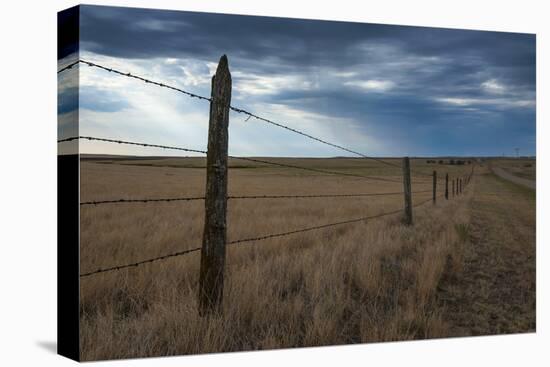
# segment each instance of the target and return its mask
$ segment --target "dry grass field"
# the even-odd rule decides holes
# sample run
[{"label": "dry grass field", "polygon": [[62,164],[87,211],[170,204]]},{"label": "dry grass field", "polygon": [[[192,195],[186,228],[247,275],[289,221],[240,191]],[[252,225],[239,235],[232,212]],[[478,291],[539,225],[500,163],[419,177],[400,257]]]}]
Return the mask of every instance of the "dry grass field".
[{"label": "dry grass field", "polygon": [[[502,332],[517,332],[534,330],[534,195],[493,177],[483,166],[463,195],[447,202],[441,197],[434,207],[430,201],[414,209],[414,227],[403,226],[399,214],[369,221],[228,247],[222,315],[202,319],[196,310],[200,252],[118,271],[102,273],[81,279],[81,358],[87,360],[233,351],[417,339]],[[200,246],[203,227],[203,201],[137,204],[131,203],[81,207],[81,273],[128,263]],[[205,178],[204,159],[197,158],[102,159],[81,160],[81,201],[127,198],[155,198],[204,195]],[[228,241],[393,211],[403,207],[403,195],[392,196],[333,198],[230,200],[228,204]],[[402,185],[231,161],[229,177],[229,195],[298,194],[334,194],[402,191]],[[358,159],[280,159],[276,161],[323,169],[400,179],[401,171],[375,162]],[[424,160],[412,160],[413,170],[428,173],[437,168],[439,174],[464,175],[472,166],[427,165]],[[475,288],[478,280],[470,271],[480,271],[488,282],[476,291],[480,300],[472,300],[467,287]],[[417,177],[412,192],[432,189],[430,177]],[[413,194],[413,204],[429,199],[432,193]],[[515,202],[512,212],[504,203]],[[502,239],[505,251],[499,254]],[[513,281],[506,282],[509,270]]]},{"label": "dry grass field", "polygon": [[506,181],[482,169],[477,179],[470,210],[471,216],[470,239],[464,253],[464,265],[460,272],[446,272],[440,285],[439,300],[446,306],[444,317],[450,324],[449,336],[460,336],[531,332],[536,330],[536,240],[536,194],[533,190]]},{"label": "dry grass field", "polygon": [[536,163],[535,159],[519,158],[521,159],[497,159],[492,161],[493,165],[504,169],[508,172],[514,175],[519,177],[524,178],[531,180],[536,180]]}]

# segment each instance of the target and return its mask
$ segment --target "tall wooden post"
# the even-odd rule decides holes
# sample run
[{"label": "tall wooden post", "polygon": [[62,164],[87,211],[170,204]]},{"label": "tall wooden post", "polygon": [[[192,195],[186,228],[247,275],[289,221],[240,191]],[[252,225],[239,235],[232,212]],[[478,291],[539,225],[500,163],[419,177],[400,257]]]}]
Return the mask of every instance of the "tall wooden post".
[{"label": "tall wooden post", "polygon": [[462,191],[463,187],[462,188],[463,182],[461,177],[459,180],[460,195],[461,193],[462,195]]},{"label": "tall wooden post", "polygon": [[410,162],[409,157],[404,157],[402,166],[403,170],[404,197],[404,222],[406,225],[410,225],[413,223],[412,210],[412,192],[411,187],[410,166]]},{"label": "tall wooden post", "polygon": [[232,86],[227,57],[223,55],[220,60],[215,74],[212,79],[208,140],[206,178],[205,215],[200,267],[199,290],[199,314],[203,315],[220,311],[223,295],[226,234],[227,186],[228,134],[229,112]]},{"label": "tall wooden post", "polygon": [[445,199],[448,200],[449,198],[449,177],[448,173],[446,173],[445,180]]},{"label": "tall wooden post", "polygon": [[433,190],[432,199],[434,205],[436,202],[436,198],[437,180],[437,173],[434,169],[433,174]]}]

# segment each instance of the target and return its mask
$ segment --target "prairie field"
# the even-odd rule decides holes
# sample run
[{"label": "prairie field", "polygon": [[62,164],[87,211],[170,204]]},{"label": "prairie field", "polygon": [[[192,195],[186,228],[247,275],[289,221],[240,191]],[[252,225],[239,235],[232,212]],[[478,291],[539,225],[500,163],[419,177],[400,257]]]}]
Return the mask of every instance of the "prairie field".
[{"label": "prairie field", "polygon": [[527,179],[532,180],[536,180],[536,163],[535,159],[528,159],[524,158],[516,159],[511,158],[509,159],[495,159],[492,164],[499,167],[516,176]]},{"label": "prairie field", "polygon": [[[436,205],[431,202],[431,172],[436,169],[439,177],[465,177],[473,166],[427,164],[425,159],[412,159],[413,172],[413,182],[414,226],[403,225],[401,213],[302,233],[227,246],[222,313],[204,318],[198,315],[197,302],[200,251],[122,270],[105,272],[81,278],[81,359],[88,360],[300,347],[535,331],[535,193],[494,177],[486,165],[476,167],[472,181],[460,196],[443,198],[444,182],[438,181]],[[188,201],[86,205],[81,207],[81,273],[143,260],[201,246],[205,201]],[[294,195],[388,193],[402,192],[401,169],[362,159],[261,158],[282,163],[393,180],[397,182],[332,175],[230,160],[229,195]],[[204,159],[153,157],[140,158],[99,156],[81,158],[81,201],[204,196],[205,183]],[[275,199],[232,199],[228,201],[227,241],[266,235],[395,211],[403,208],[403,194],[381,196]],[[399,165],[401,160],[386,160]]]}]

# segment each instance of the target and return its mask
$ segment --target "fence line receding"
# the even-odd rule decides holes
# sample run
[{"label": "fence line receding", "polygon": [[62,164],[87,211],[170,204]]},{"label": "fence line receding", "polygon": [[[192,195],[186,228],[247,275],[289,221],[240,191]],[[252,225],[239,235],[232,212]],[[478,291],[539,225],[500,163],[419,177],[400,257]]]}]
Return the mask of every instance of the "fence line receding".
[{"label": "fence line receding", "polygon": [[[231,105],[231,77],[227,58],[224,54],[221,59],[212,82],[211,98],[206,97],[166,84],[85,60],[79,59],[58,70],[58,74],[82,63],[108,72],[179,92],[189,97],[210,102],[210,114],[207,150],[90,136],[77,136],[60,139],[57,143],[65,143],[82,139],[90,141],[172,150],[206,155],[206,187],[204,196],[157,198],[122,198],[80,202],[80,206],[97,206],[107,204],[182,202],[203,201],[205,206],[205,217],[202,246],[196,247],[130,263],[101,268],[79,274],[82,279],[96,274],[117,271],[201,251],[201,261],[199,285],[199,310],[202,315],[219,311],[223,295],[224,269],[226,246],[256,242],[349,224],[363,222],[402,213],[405,224],[413,225],[413,209],[431,201],[435,206],[437,198],[442,197],[449,201],[449,174],[438,175],[436,169],[431,173],[418,172],[412,169],[409,157],[404,157],[401,165],[379,158],[366,155],[355,150],[329,141]],[[227,200],[298,199],[391,196],[393,195],[404,195],[404,204],[403,208],[377,214],[342,220],[279,232],[227,241],[226,228]],[[402,175],[401,179],[308,167],[258,158],[234,156],[228,155],[228,133],[229,111],[240,113],[280,128],[296,133],[309,139],[381,164],[399,169]],[[344,193],[233,195],[227,193],[227,172],[230,167],[228,163],[229,159],[241,160],[271,166],[295,169],[324,174],[365,179],[380,182],[402,184],[403,191]],[[461,195],[470,182],[474,172],[474,164],[470,172],[465,176],[451,178],[452,186],[452,197]],[[413,195],[431,193],[432,196],[413,205]],[[413,191],[412,184],[431,185],[430,189]],[[437,194],[437,182],[445,185],[441,194]]]}]

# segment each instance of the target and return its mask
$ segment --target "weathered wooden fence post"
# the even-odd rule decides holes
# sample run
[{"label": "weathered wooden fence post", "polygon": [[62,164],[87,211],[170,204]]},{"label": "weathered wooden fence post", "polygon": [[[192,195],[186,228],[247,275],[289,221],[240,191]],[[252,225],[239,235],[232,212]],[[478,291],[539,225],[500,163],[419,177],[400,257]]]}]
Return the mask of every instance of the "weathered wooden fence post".
[{"label": "weathered wooden fence post", "polygon": [[456,196],[455,195],[455,179],[453,179],[452,182],[452,197]]},{"label": "weathered wooden fence post", "polygon": [[432,198],[433,204],[436,204],[436,195],[437,177],[437,173],[434,169],[433,174],[433,191]]},{"label": "weathered wooden fence post", "polygon": [[403,170],[404,197],[404,223],[407,225],[411,225],[413,221],[412,212],[412,192],[411,187],[410,166],[410,162],[409,157],[404,157],[402,166]]},{"label": "weathered wooden fence post", "polygon": [[446,173],[445,180],[445,199],[448,200],[449,198],[449,177],[448,173]]},{"label": "weathered wooden fence post", "polygon": [[462,194],[463,188],[463,182],[462,178],[459,179],[460,185],[459,183],[460,190],[460,194]]},{"label": "weathered wooden fence post", "polygon": [[228,134],[229,112],[232,86],[227,57],[223,55],[220,60],[215,74],[212,79],[208,141],[206,169],[205,219],[201,254],[199,287],[199,314],[204,315],[220,311],[223,297],[225,255],[226,251],[226,227],[228,159]]}]

